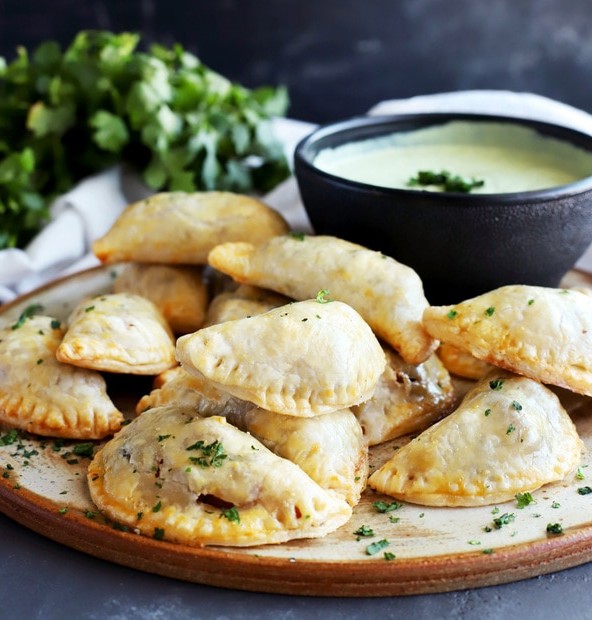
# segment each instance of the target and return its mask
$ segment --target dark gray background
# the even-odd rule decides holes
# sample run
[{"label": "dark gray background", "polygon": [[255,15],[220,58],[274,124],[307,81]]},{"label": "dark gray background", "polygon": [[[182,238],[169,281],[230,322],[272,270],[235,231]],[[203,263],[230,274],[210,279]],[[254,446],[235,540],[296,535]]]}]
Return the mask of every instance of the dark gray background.
[{"label": "dark gray background", "polygon": [[246,85],[283,84],[288,87],[292,101],[289,116],[315,122],[324,122],[362,113],[379,100],[460,89],[488,88],[535,92],[592,112],[592,2],[588,0],[285,0],[107,0],[92,2],[77,0],[0,0],[0,53],[10,59],[19,43],[31,48],[48,36],[66,44],[80,28],[141,31],[146,42],[180,43],[199,56],[205,64]]}]

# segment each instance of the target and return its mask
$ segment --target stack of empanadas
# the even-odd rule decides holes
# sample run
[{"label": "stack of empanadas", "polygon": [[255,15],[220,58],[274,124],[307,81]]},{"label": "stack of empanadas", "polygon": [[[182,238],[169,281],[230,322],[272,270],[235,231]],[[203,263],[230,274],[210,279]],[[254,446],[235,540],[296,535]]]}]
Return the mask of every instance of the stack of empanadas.
[{"label": "stack of empanadas", "polygon": [[[453,306],[431,307],[415,271],[382,254],[336,237],[290,234],[284,218],[256,199],[224,192],[158,194],[129,207],[111,229],[93,248],[103,263],[124,262],[111,293],[81,301],[64,326],[50,317],[26,316],[0,333],[0,420],[35,433],[74,438],[104,438],[116,433],[96,454],[87,473],[91,497],[106,515],[145,535],[190,545],[254,545],[323,536],[347,522],[368,483],[373,490],[413,503],[442,506],[471,506],[503,502],[564,477],[579,464],[583,446],[572,421],[547,383],[592,396],[592,295],[583,291],[511,285]],[[124,418],[109,399],[102,372],[154,375],[153,390],[138,399],[135,418],[120,430]],[[369,477],[369,447],[416,433]],[[450,373],[473,381],[462,402]]]}]

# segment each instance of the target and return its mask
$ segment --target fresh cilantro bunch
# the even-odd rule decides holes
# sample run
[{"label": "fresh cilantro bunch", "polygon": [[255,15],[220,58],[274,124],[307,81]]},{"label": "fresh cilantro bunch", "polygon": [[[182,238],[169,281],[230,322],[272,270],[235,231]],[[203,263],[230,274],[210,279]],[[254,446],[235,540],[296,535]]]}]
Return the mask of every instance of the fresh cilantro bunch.
[{"label": "fresh cilantro bunch", "polygon": [[137,168],[146,183],[155,190],[172,191],[218,190],[266,192],[288,175],[288,168],[281,145],[272,133],[271,118],[285,114],[288,102],[284,88],[247,89],[214,72],[177,44],[169,48],[155,44],[147,51],[139,51],[139,34],[83,30],[63,52],[56,42],[44,42],[30,55],[26,49],[19,48],[15,59],[9,63],[0,57],[0,248],[23,247],[38,231],[48,217],[47,204],[54,197],[70,188],[83,177],[122,161]]}]

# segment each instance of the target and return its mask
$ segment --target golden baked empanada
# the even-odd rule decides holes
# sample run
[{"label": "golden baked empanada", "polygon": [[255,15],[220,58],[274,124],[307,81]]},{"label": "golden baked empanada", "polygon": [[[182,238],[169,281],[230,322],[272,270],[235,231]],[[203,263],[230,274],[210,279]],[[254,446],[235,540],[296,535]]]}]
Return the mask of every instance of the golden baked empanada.
[{"label": "golden baked empanada", "polygon": [[211,266],[231,276],[237,281],[252,284],[277,291],[292,298],[301,300],[315,297],[320,290],[327,290],[330,298],[343,301],[357,310],[378,336],[395,348],[408,363],[421,363],[435,350],[437,343],[425,330],[421,322],[423,311],[428,305],[419,276],[410,268],[380,253],[338,238],[326,236],[298,236],[287,235],[274,238],[259,246],[249,243],[226,243],[215,248],[209,253],[208,261]]},{"label": "golden baked empanada", "polygon": [[479,380],[494,368],[492,365],[477,358],[465,351],[447,342],[442,342],[437,351],[438,356],[448,371],[456,376],[474,380]]},{"label": "golden baked empanada", "polygon": [[46,436],[79,439],[99,439],[118,431],[123,421],[123,415],[117,409],[107,394],[105,381],[99,373],[58,362],[55,355],[65,331],[58,320],[45,316],[34,316],[0,329],[0,421],[14,427],[33,433]]},{"label": "golden baked empanada", "polygon": [[304,418],[274,413],[255,407],[250,402],[238,399],[214,387],[204,378],[190,375],[181,367],[165,372],[160,387],[143,397],[138,404],[137,413],[151,408],[172,405],[188,407],[197,415],[207,417],[215,415],[223,417],[239,429],[250,433],[265,444],[273,453],[297,464],[316,482],[323,488],[337,492],[353,506],[358,502],[366,482],[368,471],[368,449],[359,424],[351,411],[346,409],[310,418]]},{"label": "golden baked empanada", "polygon": [[336,494],[322,489],[296,465],[275,455],[254,437],[237,429],[218,416],[203,418],[194,415],[191,408],[172,407],[149,410],[133,420],[96,454],[88,469],[88,484],[93,501],[109,517],[132,527],[147,536],[188,545],[220,545],[243,546],[282,542],[293,539],[323,536],[345,523],[351,517],[351,507]]},{"label": "golden baked empanada", "polygon": [[175,348],[173,336],[169,327],[162,315],[151,301],[143,297],[128,293],[111,293],[97,296],[80,302],[70,315],[68,329],[56,352],[59,361],[82,367],[111,372],[133,374],[156,374],[175,366]]},{"label": "golden baked empanada", "polygon": [[477,384],[466,396],[457,410],[425,431],[401,449],[369,478],[369,486],[378,491],[409,502],[439,506],[475,506],[510,501],[518,493],[530,492],[550,482],[561,480],[580,462],[583,445],[569,416],[553,392],[536,381],[500,370],[494,370]]},{"label": "golden baked empanada", "polygon": [[213,298],[207,310],[204,326],[208,326],[228,321],[257,315],[289,302],[290,300],[284,296],[261,288],[247,285],[240,285],[236,290],[220,293]]},{"label": "golden baked empanada", "polygon": [[151,300],[164,316],[174,333],[183,334],[195,331],[201,327],[204,321],[208,302],[208,294],[203,274],[203,268],[195,266],[130,263],[124,267],[120,274],[115,280],[113,286],[113,293],[126,292],[136,294]]},{"label": "golden baked empanada", "polygon": [[455,391],[449,374],[435,354],[431,355],[426,361],[418,365],[406,364],[399,355],[389,348],[385,348],[387,363],[386,368],[379,381],[372,397],[368,400],[352,408],[362,427],[369,445],[375,445],[406,434],[422,430],[441,417],[451,411],[456,401]]},{"label": "golden baked empanada", "polygon": [[211,326],[181,337],[177,340],[177,358],[189,373],[205,377],[220,389],[269,410],[290,415],[308,417],[350,407],[370,397],[385,366],[385,356],[379,343],[369,327],[355,310],[341,302],[319,303],[313,299],[286,305],[256,316]]},{"label": "golden baked empanada", "polygon": [[424,324],[432,335],[465,351],[484,361],[543,382],[563,387],[582,394],[592,395],[592,297],[579,291],[520,285],[508,285],[455,305],[427,308],[424,314]]},{"label": "golden baked empanada", "polygon": [[368,473],[368,449],[359,424],[351,411],[346,409],[311,418],[301,418],[279,414],[257,408],[252,408],[242,416],[242,421],[247,431],[256,437],[274,453],[293,462],[299,466],[317,483],[324,489],[331,490],[343,497],[352,506],[356,505],[365,486]]},{"label": "golden baked empanada", "polygon": [[273,236],[286,233],[290,228],[280,214],[255,198],[229,192],[213,192],[177,192],[159,193],[128,206],[107,233],[93,243],[93,252],[104,264],[125,261],[159,263],[206,264],[208,252],[217,244],[229,241],[249,241],[258,244]]}]

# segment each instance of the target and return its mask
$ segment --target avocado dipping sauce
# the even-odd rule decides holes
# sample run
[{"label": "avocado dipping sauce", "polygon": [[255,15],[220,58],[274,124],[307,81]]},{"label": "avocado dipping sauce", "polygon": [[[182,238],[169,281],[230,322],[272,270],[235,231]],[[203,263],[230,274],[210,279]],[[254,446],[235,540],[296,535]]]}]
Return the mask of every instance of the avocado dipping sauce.
[{"label": "avocado dipping sauce", "polygon": [[412,187],[408,183],[421,171],[448,172],[468,180],[474,179],[484,181],[482,186],[471,189],[471,193],[504,193],[540,190],[571,183],[592,175],[592,154],[568,142],[545,136],[532,129],[511,123],[474,122],[455,121],[442,125],[367,139],[321,150],[313,162],[321,170],[342,178],[387,188],[441,191],[439,186]]}]

